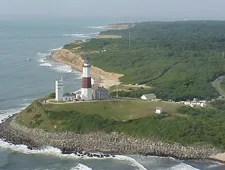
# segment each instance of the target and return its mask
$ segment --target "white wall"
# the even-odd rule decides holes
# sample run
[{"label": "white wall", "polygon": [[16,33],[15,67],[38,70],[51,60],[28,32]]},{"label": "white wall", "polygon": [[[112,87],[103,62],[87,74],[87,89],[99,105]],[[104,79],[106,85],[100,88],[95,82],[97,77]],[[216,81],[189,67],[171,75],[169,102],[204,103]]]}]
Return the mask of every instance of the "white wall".
[{"label": "white wall", "polygon": [[63,101],[63,83],[60,79],[60,81],[56,81],[55,84],[55,99],[58,101]]},{"label": "white wall", "polygon": [[82,88],[81,91],[81,99],[84,100],[92,100],[93,91],[92,88]]},{"label": "white wall", "polygon": [[83,67],[83,72],[82,76],[85,77],[91,77],[90,71],[90,67]]}]

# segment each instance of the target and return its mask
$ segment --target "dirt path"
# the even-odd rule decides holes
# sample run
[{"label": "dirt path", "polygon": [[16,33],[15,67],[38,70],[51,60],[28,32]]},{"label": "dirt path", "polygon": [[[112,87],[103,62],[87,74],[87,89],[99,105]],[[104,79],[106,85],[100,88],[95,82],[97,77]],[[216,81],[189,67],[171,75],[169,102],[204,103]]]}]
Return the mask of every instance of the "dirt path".
[{"label": "dirt path", "polygon": [[160,75],[150,80],[151,81],[156,80],[163,76],[171,69],[178,64],[184,61],[185,60],[180,60],[182,61],[178,61],[174,63],[168,67],[164,69]]},{"label": "dirt path", "polygon": [[221,82],[225,77],[225,75],[218,77],[217,79],[212,82],[212,85],[216,90],[219,94],[225,98],[225,92],[220,86]]}]

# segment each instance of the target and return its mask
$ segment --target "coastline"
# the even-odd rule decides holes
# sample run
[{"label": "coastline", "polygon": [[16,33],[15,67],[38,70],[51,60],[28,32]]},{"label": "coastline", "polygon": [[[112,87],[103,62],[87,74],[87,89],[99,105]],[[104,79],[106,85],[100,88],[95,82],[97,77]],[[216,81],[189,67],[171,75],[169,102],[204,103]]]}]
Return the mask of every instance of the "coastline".
[{"label": "coastline", "polygon": [[[54,143],[54,141],[48,141],[45,143],[39,143],[39,139],[42,139],[43,136],[36,136],[34,139],[28,138],[30,133],[35,133],[49,137],[49,138],[53,136],[56,141],[55,142],[63,142],[55,145],[53,146],[56,146],[56,148],[58,144],[62,151],[70,152],[72,153],[76,151],[69,148],[66,150],[63,146],[67,143],[62,139],[55,139],[60,135],[68,137],[68,139],[70,139],[70,135],[82,138],[82,137],[75,135],[80,135],[70,132],[63,133],[57,134],[50,134],[45,132],[40,129],[28,129],[17,124],[7,122],[4,126],[8,123],[7,128],[9,127],[10,129],[11,130],[3,131],[7,129],[5,128],[0,125],[0,128],[3,128],[4,130],[0,132],[0,136],[5,135],[4,139],[9,142],[16,144],[26,144],[31,149],[40,148],[46,146],[48,146],[52,142]],[[202,157],[203,155],[195,157],[188,157],[189,155],[178,157],[175,155],[170,154],[159,151],[156,149],[158,148],[165,144],[155,142],[152,145],[157,148],[152,150],[154,151],[147,153],[142,153],[142,151],[137,153],[146,155],[150,154],[156,156],[171,156],[175,158],[182,159],[205,159],[205,157]],[[79,63],[77,66],[76,62],[81,63],[82,66],[83,61],[80,55],[80,54],[73,53],[72,55],[78,55],[77,60],[72,63],[70,61],[66,62],[68,56],[66,55],[62,57],[57,58],[54,53],[53,53],[51,57],[54,61],[60,62],[71,66],[75,69],[79,71],[83,71],[82,70],[82,68],[79,70]],[[141,145],[142,139],[132,139],[129,137],[121,135],[123,134],[118,134],[114,133],[116,134],[109,134],[115,137],[115,141],[118,142],[117,137],[121,140],[123,141],[127,138],[134,141],[134,145],[139,146],[140,143]],[[105,79],[106,81],[111,80],[106,75],[102,80],[100,75],[96,73],[94,73],[94,77],[95,83],[99,84],[100,85]],[[94,133],[92,134],[88,134],[84,136],[90,135],[91,140],[96,138],[94,138],[95,135],[99,135],[100,139],[104,139],[104,137],[108,135],[104,133]],[[67,52],[69,50],[65,51],[60,50],[55,52],[56,54],[59,53],[68,53],[69,55],[71,54]],[[215,158],[216,159],[212,158],[217,156],[210,156],[209,159],[221,162],[225,162]],[[108,152],[110,153],[117,153],[121,154],[124,152],[116,151]],[[183,149],[186,147],[180,146],[178,143],[178,149]],[[124,140],[119,138],[124,136]],[[167,144],[165,145],[171,146],[171,144]],[[21,129],[22,130],[21,132],[17,131]],[[35,136],[31,134],[31,136],[29,137],[31,137]],[[75,140],[73,139],[71,138],[71,140]],[[103,69],[102,72],[104,72]],[[107,85],[110,86],[110,84]],[[76,141],[75,144],[77,144]],[[78,144],[80,144],[79,141]],[[221,154],[216,154],[219,155]]]},{"label": "coastline", "polygon": [[[56,51],[55,51],[51,54],[50,58],[54,61],[58,62],[63,63],[70,66],[74,69],[79,71],[82,72],[83,59],[82,58],[80,53],[79,52],[75,53],[65,49],[61,49]],[[115,85],[119,85],[121,83],[119,80],[119,78],[123,76],[123,74],[114,73],[110,72],[107,72],[99,68],[92,65],[91,68],[91,70],[92,76],[94,80],[94,84],[99,86],[103,86],[106,88],[108,88]]]},{"label": "coastline", "polygon": [[[54,61],[63,63],[69,65],[73,68],[81,72],[82,72],[82,68],[83,60],[80,53],[71,52],[71,51],[65,49],[61,49],[54,52],[50,57]],[[96,85],[103,86],[107,88],[114,85],[119,85],[120,83],[119,78],[123,76],[122,74],[112,73],[104,71],[98,67],[92,66],[91,70],[92,72],[92,76]],[[174,155],[170,153],[169,154],[161,152],[157,154],[156,153],[154,149],[154,151],[150,153],[145,154],[147,153],[136,152],[139,154],[148,155],[148,154],[156,156],[170,156],[179,159],[207,159],[219,162],[221,163],[225,163],[225,153],[215,153],[210,155],[204,156],[193,156],[195,157],[188,155],[184,156],[180,156]],[[134,154],[134,152],[130,153],[129,152],[125,152],[124,154]],[[122,154],[124,152],[118,152],[116,153]],[[111,153],[115,153],[116,152],[109,152]],[[108,152],[109,151],[105,152],[108,153]]]},{"label": "coastline", "polygon": [[20,144],[27,145],[29,149],[39,149],[48,146],[59,148],[64,154],[69,154],[73,153],[75,154],[83,152],[90,153],[100,153],[103,155],[108,155],[107,157],[113,156],[115,154],[133,154],[148,155],[170,157],[176,158],[181,160],[190,159],[208,159],[211,155],[215,155],[221,152],[213,147],[204,146],[183,146],[177,143],[173,144],[161,142],[157,140],[153,140],[149,139],[139,138],[128,136],[119,133],[113,132],[109,134],[104,132],[95,132],[87,134],[77,134],[73,132],[54,133],[50,133],[46,132],[41,129],[36,129],[28,128],[19,124],[15,122],[16,114],[14,116],[8,119],[0,125],[0,137],[6,141],[15,144]]}]

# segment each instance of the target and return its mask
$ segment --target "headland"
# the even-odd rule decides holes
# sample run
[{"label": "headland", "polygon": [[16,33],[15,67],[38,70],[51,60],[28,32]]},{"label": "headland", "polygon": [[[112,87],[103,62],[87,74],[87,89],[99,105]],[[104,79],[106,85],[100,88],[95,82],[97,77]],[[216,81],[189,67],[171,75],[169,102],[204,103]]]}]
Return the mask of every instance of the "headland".
[{"label": "headland", "polygon": [[[111,157],[116,154],[136,154],[149,155],[160,156],[173,157],[179,159],[206,159],[213,155],[214,155],[220,152],[213,147],[201,146],[183,146],[177,143],[172,144],[159,141],[155,140],[140,138],[131,137],[121,133],[111,132],[113,133],[98,132],[94,132],[86,134],[80,134],[69,131],[65,132],[58,132],[50,133],[38,128],[28,128],[19,124],[15,120],[17,114],[0,125],[0,137],[6,141],[15,144],[22,144],[27,145],[29,149],[40,149],[47,146],[52,146],[61,149],[63,154],[69,154],[73,153],[79,156],[84,156],[86,155],[90,157],[95,156],[100,158]],[[97,155],[94,153],[99,153]]]},{"label": "headland", "polygon": [[[142,115],[138,117],[132,117],[130,106],[125,108],[122,113],[127,110],[128,117],[121,119],[116,119],[109,115],[104,118],[99,113],[95,113],[96,102],[84,102],[83,104],[94,104],[88,107],[92,115],[87,114],[86,108],[69,106],[65,103],[60,105],[61,111],[57,113],[58,108],[57,104],[50,105],[42,100],[32,103],[27,109],[15,116],[7,120],[0,125],[0,137],[14,144],[26,144],[30,149],[39,148],[50,145],[61,149],[64,153],[99,152],[114,154],[141,154],[146,155],[169,156],[181,159],[209,159],[224,161],[220,154],[224,149],[225,143],[223,129],[223,110],[225,103],[224,101],[215,101],[207,108],[192,108],[183,106],[167,111],[173,101],[167,106],[161,103],[166,112],[162,115],[149,114],[142,110],[142,107],[136,107],[136,111]],[[163,29],[166,23],[140,23],[137,28],[134,26],[130,27],[133,38],[125,30],[130,28],[109,30],[98,38],[84,42],[75,42],[69,45],[65,45],[63,49],[54,52],[51,57],[55,61],[70,65],[77,70],[81,71],[83,62],[82,57],[86,55],[92,55],[96,66],[91,68],[96,83],[107,88],[118,85],[122,82],[126,84],[131,84],[128,90],[121,90],[120,96],[139,97],[144,93],[154,92],[160,97],[164,99],[170,98],[176,101],[183,99],[198,97],[202,99],[207,97],[211,98],[216,96],[215,92],[212,88],[210,82],[225,71],[216,66],[217,62],[212,67],[212,72],[205,74],[205,68],[199,67],[202,65],[208,66],[207,63],[201,64],[201,57],[203,53],[200,54],[194,53],[203,47],[193,47],[186,44],[189,49],[185,51],[183,48],[172,47],[171,41],[164,44],[160,41],[164,35],[157,40],[158,28]],[[123,104],[121,100],[117,100],[109,106],[102,102],[103,106],[98,108],[102,108],[106,114],[111,111],[116,111],[111,108],[123,108]],[[196,70],[192,69],[188,74],[177,76],[177,73],[183,74],[182,70],[183,66],[189,68],[189,64],[192,63],[194,57],[200,76],[194,76]],[[139,34],[141,29],[145,29],[151,27],[157,46],[150,39],[146,39],[146,35]],[[172,27],[176,28],[177,24],[185,27],[189,24],[199,27],[195,22],[187,23],[178,23],[174,22]],[[155,89],[141,87],[133,89],[133,86],[138,87],[139,84],[153,85]],[[211,28],[211,23],[206,23],[207,27]],[[179,40],[180,34],[177,34],[176,40]],[[131,43],[136,45],[131,50]],[[149,101],[145,105],[150,105],[153,103]],[[168,44],[170,45],[171,51],[168,51]],[[46,125],[52,125],[47,129]],[[168,35],[173,31],[169,30]],[[192,33],[188,32],[191,38]],[[182,31],[183,27],[178,27]],[[136,34],[140,38],[135,38]],[[199,41],[203,41],[200,36]],[[151,45],[146,48],[146,44]],[[204,79],[199,81],[199,77]],[[200,59],[195,56],[199,55]],[[106,59],[102,60],[105,55]],[[83,122],[80,124],[76,121]],[[200,86],[197,82],[201,82]],[[119,107],[115,103],[119,103]],[[214,53],[219,52],[215,50]],[[186,75],[193,75],[189,77]],[[181,80],[180,77],[185,78]]]}]

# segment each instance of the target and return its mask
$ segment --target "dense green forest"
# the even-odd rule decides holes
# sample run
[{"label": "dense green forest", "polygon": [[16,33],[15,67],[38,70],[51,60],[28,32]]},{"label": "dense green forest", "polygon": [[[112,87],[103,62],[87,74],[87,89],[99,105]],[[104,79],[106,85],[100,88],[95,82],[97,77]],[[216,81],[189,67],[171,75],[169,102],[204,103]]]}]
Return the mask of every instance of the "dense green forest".
[{"label": "dense green forest", "polygon": [[[201,99],[209,99],[217,97],[218,95],[214,88],[211,86],[211,82],[217,77],[225,73],[225,21],[180,21],[178,22],[151,22],[137,23],[126,30],[110,30],[102,32],[100,34],[119,35],[123,37],[119,39],[93,39],[81,44],[81,50],[86,52],[95,51],[98,52],[90,54],[93,65],[101,68],[107,71],[111,71],[124,74],[120,81],[129,84],[146,84],[154,87],[147,92],[154,92],[158,98],[166,99],[179,100],[193,99],[195,97]],[[74,43],[64,46],[64,48],[72,50],[78,45]],[[132,96],[132,94],[123,93],[124,96],[128,95]],[[102,51],[104,48],[105,52]]]},{"label": "dense green forest", "polygon": [[[40,128],[52,132],[60,132],[71,131],[82,134],[99,131],[103,131],[107,133],[114,132],[120,132],[132,136],[144,138],[157,139],[168,142],[177,142],[184,145],[197,144],[210,144],[216,146],[216,147],[225,149],[225,115],[225,100],[218,100],[213,102],[211,108],[193,108],[185,106],[181,107],[176,111],[181,114],[169,114],[165,113],[161,115],[151,114],[150,116],[131,120],[117,120],[113,119],[113,113],[111,117],[104,118],[99,114],[88,114],[75,111],[47,111],[47,106],[38,101],[35,101],[16,118],[19,123],[32,128]],[[66,106],[60,105],[62,107]]]},{"label": "dense green forest", "polygon": [[225,91],[225,79],[224,77],[221,81],[220,86],[223,91]]}]

